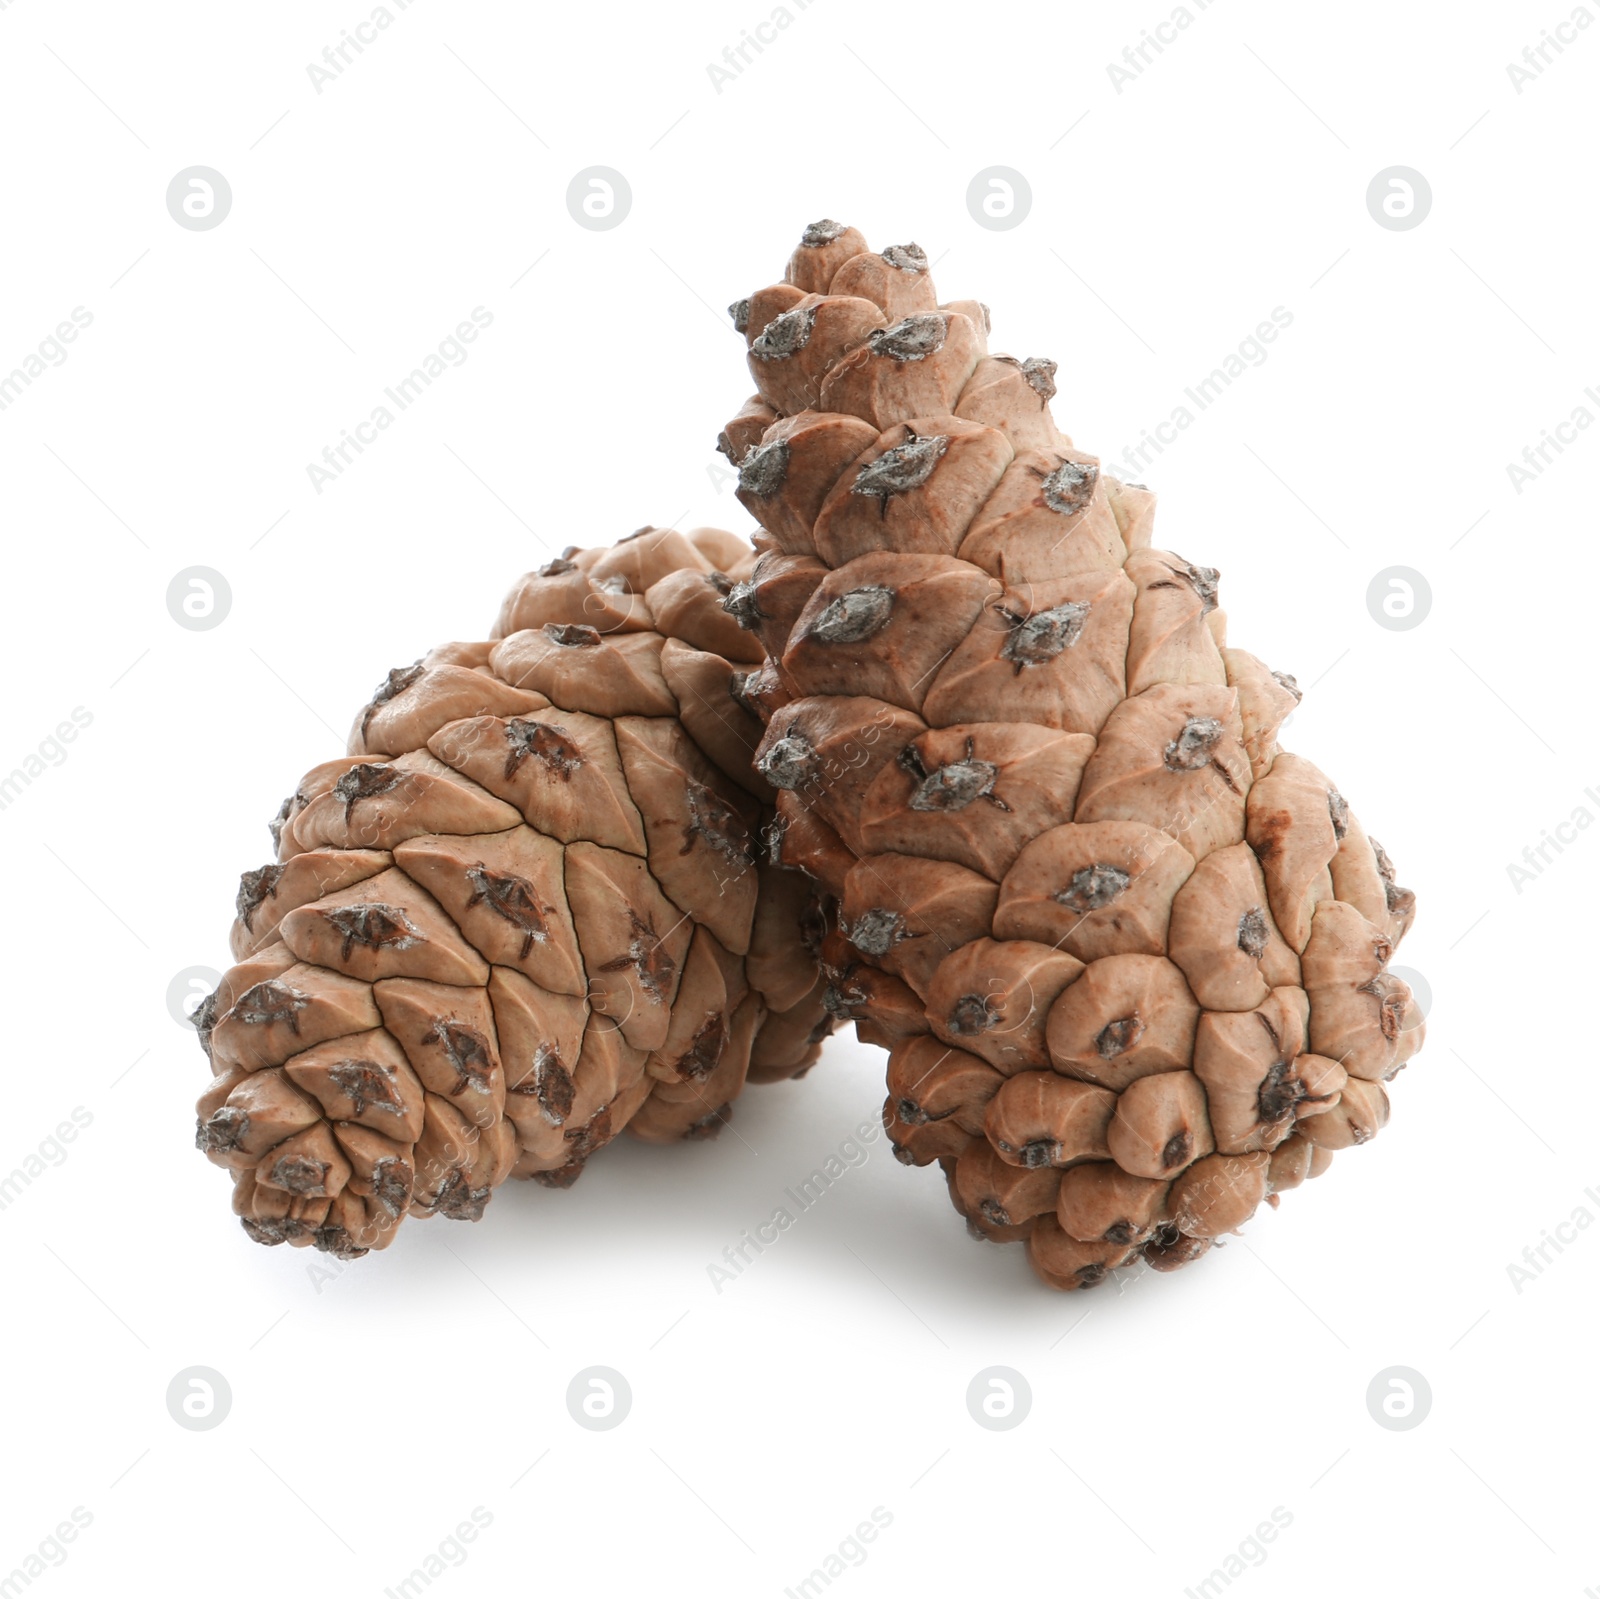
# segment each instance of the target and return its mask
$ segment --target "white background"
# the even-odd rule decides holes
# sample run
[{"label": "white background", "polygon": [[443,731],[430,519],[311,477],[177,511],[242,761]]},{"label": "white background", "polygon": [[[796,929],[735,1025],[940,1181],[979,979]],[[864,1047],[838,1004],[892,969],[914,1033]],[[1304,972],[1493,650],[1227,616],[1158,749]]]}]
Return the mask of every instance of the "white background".
[{"label": "white background", "polygon": [[[1580,1593],[1600,1580],[1592,1478],[1598,1229],[1582,1230],[1517,1291],[1506,1267],[1579,1208],[1600,1217],[1589,1005],[1600,838],[1585,832],[1517,893],[1506,868],[1600,786],[1594,703],[1595,430],[1516,493],[1505,468],[1597,386],[1593,121],[1600,28],[1586,30],[1518,93],[1506,69],[1568,5],[1354,3],[1309,9],[1217,0],[1119,93],[1105,68],[1171,12],[1166,2],[925,8],[816,1],[719,93],[706,67],[770,13],[765,2],[633,9],[416,1],[319,95],[306,72],[365,6],[10,3],[0,10],[0,373],[82,305],[94,323],[0,418],[6,674],[0,771],[19,763],[78,705],[93,723],[0,817],[7,975],[0,1175],[81,1105],[93,1123],[0,1214],[5,1360],[1,1577],[80,1505],[94,1520],[26,1593],[383,1593],[481,1506],[493,1522],[428,1592],[776,1594],[798,1584],[880,1505],[894,1520],[827,1591],[1174,1594],[1199,1584],[1279,1506],[1293,1521],[1227,1593]],[[715,1144],[609,1148],[572,1191],[503,1190],[479,1227],[410,1223],[394,1249],[330,1276],[326,1257],[250,1246],[190,1139],[204,1059],[166,1007],[176,972],[223,964],[236,873],[267,858],[266,818],[303,769],[338,752],[348,720],[386,668],[486,628],[509,580],[566,543],[606,541],[646,522],[746,526],[711,444],[749,388],[722,305],[777,276],[802,224],[825,214],[929,251],[943,295],[989,301],[996,348],[1060,361],[1060,423],[1111,464],[1279,305],[1293,325],[1142,477],[1162,494],[1157,541],[1221,569],[1233,640],[1311,688],[1285,739],[1329,771],[1421,897],[1419,924],[1398,959],[1432,988],[1429,1046],[1394,1085],[1390,1129],[1190,1271],[1068,1297],[1038,1287],[1018,1250],[968,1241],[934,1171],[900,1170],[883,1144],[720,1295],[707,1265],[879,1109],[878,1052],[839,1038],[805,1083],[750,1091]],[[320,496],[305,470],[478,305],[495,318],[472,351]],[[597,1363],[624,1372],[635,1397],[623,1426],[588,1433],[567,1416],[569,1377]],[[233,211],[214,231],[184,231],[165,209],[168,180],[196,163],[227,175]],[[970,1378],[997,1363],[1025,1374],[1033,1411],[1014,1431],[986,1432],[966,1412]],[[1367,213],[1368,180],[1396,163],[1426,174],[1434,204],[1421,227],[1389,232]],[[626,174],[633,210],[613,231],[585,231],[567,213],[568,180],[592,164]],[[191,564],[223,572],[234,597],[222,626],[187,632],[168,617],[167,583]],[[991,164],[1025,174],[1033,210],[1013,231],[986,231],[966,210],[968,181]],[[185,1431],[166,1412],[168,1381],[193,1364],[225,1375],[233,1409],[213,1431]],[[1394,1364],[1426,1376],[1433,1410],[1409,1432],[1375,1425],[1365,1390]],[[1372,620],[1366,586],[1393,564],[1425,574],[1433,610],[1408,632]]]}]

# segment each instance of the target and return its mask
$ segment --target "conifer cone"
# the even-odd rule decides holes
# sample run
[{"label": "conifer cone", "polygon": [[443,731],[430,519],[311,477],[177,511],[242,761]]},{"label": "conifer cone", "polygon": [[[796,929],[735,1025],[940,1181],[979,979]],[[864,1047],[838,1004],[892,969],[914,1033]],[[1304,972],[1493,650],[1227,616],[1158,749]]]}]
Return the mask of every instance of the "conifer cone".
[{"label": "conifer cone", "polygon": [[1110,475],[1054,423],[1055,362],[989,352],[989,310],[975,301],[939,302],[921,249],[910,244],[872,253],[858,231],[827,220],[808,226],[782,280],[730,306],[757,390],[718,441],[739,472],[738,496],[760,525],[756,568],[725,603],[769,657],[735,689],[768,722],[756,765],[779,791],[776,857],[809,873],[836,907],[822,950],[831,1013],[890,1050],[885,1125],[903,1162],[942,1165],[955,1203],[979,1237],[1024,1242],[1040,1278],[1058,1289],[1090,1286],[1124,1264],[1178,1268],[1387,1122],[1386,1084],[1423,1042],[1423,1023],[1406,984],[1386,969],[1415,904],[1334,785],[1312,764],[1278,748],[1277,729],[1301,697],[1293,679],[1228,646],[1216,571],[1152,546],[1154,494]]},{"label": "conifer cone", "polygon": [[215,1078],[198,1103],[197,1147],[234,1177],[234,1209],[257,1242],[308,1245],[348,1258],[388,1245],[405,1215],[475,1220],[508,1176],[566,1188],[594,1152],[624,1129],[652,1143],[715,1136],[748,1078],[767,1082],[804,1073],[831,1027],[815,956],[821,920],[808,882],[755,858],[771,795],[750,768],[760,722],[728,694],[736,663],[762,657],[720,603],[754,559],[747,545],[725,533],[643,530],[610,550],[571,550],[515,585],[489,641],[447,645],[388,675],[354,723],[346,756],[311,769],[272,822],[276,860],[242,875],[230,943],[236,963],[194,1017]]}]

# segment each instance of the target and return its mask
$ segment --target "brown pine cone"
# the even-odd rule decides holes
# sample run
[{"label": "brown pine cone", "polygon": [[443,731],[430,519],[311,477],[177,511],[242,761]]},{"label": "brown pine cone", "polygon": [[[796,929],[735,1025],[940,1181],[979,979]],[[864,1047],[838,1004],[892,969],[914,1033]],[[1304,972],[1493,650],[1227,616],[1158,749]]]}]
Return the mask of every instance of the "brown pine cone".
[{"label": "brown pine cone", "polygon": [[768,1082],[804,1072],[833,1024],[814,956],[820,918],[805,880],[756,860],[771,810],[749,765],[761,724],[729,694],[735,673],[763,656],[722,607],[754,556],[731,534],[644,529],[610,550],[572,550],[515,585],[489,642],[447,645],[388,675],[354,723],[347,755],[309,771],[271,824],[277,859],[242,876],[230,943],[236,963],[194,1018],[216,1076],[198,1104],[197,1147],[234,1177],[234,1208],[252,1239],[312,1246],[348,1258],[388,1245],[405,1214],[476,1220],[506,1177],[568,1187],[597,1149],[624,1130],[654,1143],[716,1135],[749,1076]]},{"label": "brown pine cone", "polygon": [[857,231],[822,222],[807,229],[782,282],[738,303],[756,393],[723,433],[761,556],[724,605],[769,656],[740,696],[768,722],[755,764],[779,791],[777,860],[806,870],[838,907],[822,951],[830,1011],[891,1050],[885,1123],[903,1161],[944,1167],[955,1203],[982,1237],[1027,1240],[1033,1266],[1055,1288],[1086,1287],[1139,1258],[1164,1271],[1184,1264],[1388,1120],[1384,1086],[1423,1042],[1421,1015],[1387,961],[1414,915],[1414,900],[1326,777],[1277,745],[1277,728],[1301,697],[1293,681],[1228,645],[1216,571],[1151,546],[1155,496],[1111,477],[1054,424],[1055,363],[989,353],[987,308],[937,299],[923,251],[909,244],[872,254]]}]

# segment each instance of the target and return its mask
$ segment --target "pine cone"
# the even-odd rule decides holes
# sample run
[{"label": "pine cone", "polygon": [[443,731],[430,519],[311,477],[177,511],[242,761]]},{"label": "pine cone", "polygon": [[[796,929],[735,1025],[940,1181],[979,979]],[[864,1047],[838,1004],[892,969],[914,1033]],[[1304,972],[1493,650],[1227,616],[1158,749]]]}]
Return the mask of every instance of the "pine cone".
[{"label": "pine cone", "polygon": [[1423,1023],[1406,985],[1386,970],[1415,906],[1336,788],[1311,764],[1278,748],[1277,728],[1301,697],[1293,681],[1227,644],[1216,571],[1151,547],[1154,495],[1110,476],[1054,424],[1054,362],[989,354],[986,306],[938,301],[922,250],[910,245],[870,254],[860,233],[828,222],[808,228],[783,280],[735,307],[757,390],[719,440],[739,469],[738,497],[760,524],[756,567],[725,604],[770,657],[741,690],[768,723],[755,764],[780,792],[778,858],[809,873],[837,907],[822,949],[830,1012],[891,1049],[885,1123],[902,1161],[943,1166],[955,1204],[982,1237],[1025,1241],[1036,1272],[1055,1288],[1086,1287],[1140,1258],[1161,1270],[1182,1266],[1388,1120],[1384,1086],[1423,1042]]},{"label": "pine cone", "polygon": [[388,1244],[405,1214],[475,1220],[507,1176],[566,1188],[598,1148],[625,1129],[651,1142],[716,1135],[749,1076],[766,1082],[804,1073],[832,1025],[813,953],[820,921],[807,883],[756,857],[771,808],[750,763],[761,725],[729,695],[736,668],[763,655],[721,605],[753,557],[731,534],[644,530],[610,550],[569,551],[513,588],[489,642],[448,645],[387,676],[352,728],[348,755],[308,772],[272,823],[277,860],[242,875],[230,944],[237,963],[194,1017],[216,1077],[199,1102],[198,1148],[234,1175],[234,1208],[252,1239],[314,1246],[348,1259]]}]

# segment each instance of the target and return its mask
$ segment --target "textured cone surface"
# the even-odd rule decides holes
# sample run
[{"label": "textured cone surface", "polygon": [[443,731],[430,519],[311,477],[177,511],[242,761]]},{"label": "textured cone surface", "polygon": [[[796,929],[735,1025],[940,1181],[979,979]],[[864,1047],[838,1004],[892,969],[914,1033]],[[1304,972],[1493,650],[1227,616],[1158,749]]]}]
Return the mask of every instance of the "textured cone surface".
[{"label": "textured cone surface", "polygon": [[1126,1264],[1176,1269],[1387,1123],[1387,1083],[1423,1042],[1422,1016],[1387,962],[1414,915],[1414,899],[1326,776],[1277,744],[1278,728],[1301,698],[1293,681],[1228,645],[1216,571],[1152,546],[1154,495],[1110,476],[1054,424],[1055,363],[990,353],[988,310],[974,302],[939,303],[920,248],[870,251],[859,233],[830,222],[808,227],[780,283],[734,307],[757,391],[718,441],[740,472],[739,498],[760,524],[759,559],[726,608],[769,655],[744,695],[767,725],[756,766],[780,791],[774,860],[809,873],[833,905],[821,952],[829,1012],[890,1049],[885,1123],[902,1161],[943,1166],[954,1202],[979,1237],[1024,1242],[1038,1275],[1057,1288],[1089,1287]]},{"label": "textured cone surface", "polygon": [[405,1215],[475,1220],[508,1176],[565,1188],[595,1151],[625,1129],[654,1143],[714,1136],[749,1078],[771,1081],[804,1072],[833,1024],[814,956],[821,915],[806,879],[756,862],[756,844],[773,813],[750,763],[762,726],[730,693],[737,673],[763,658],[722,604],[754,559],[733,535],[645,530],[610,550],[571,551],[514,586],[490,641],[449,645],[388,676],[353,725],[348,754],[309,772],[272,822],[277,859],[242,875],[231,938],[235,963],[195,1019],[216,1076],[198,1105],[197,1147],[234,1176],[234,1208],[250,1237],[354,1256],[388,1244]]}]

